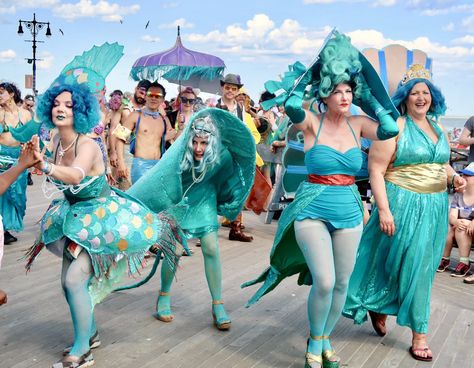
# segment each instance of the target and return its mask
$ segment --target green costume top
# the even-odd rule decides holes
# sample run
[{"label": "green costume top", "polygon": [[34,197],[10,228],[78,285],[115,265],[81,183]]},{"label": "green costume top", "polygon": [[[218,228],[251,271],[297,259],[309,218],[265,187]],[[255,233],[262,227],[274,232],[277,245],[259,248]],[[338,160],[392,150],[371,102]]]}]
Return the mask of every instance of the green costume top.
[{"label": "green costume top", "polygon": [[[188,238],[199,237],[218,229],[217,214],[233,219],[238,215],[252,187],[255,173],[255,163],[256,147],[249,129],[236,117],[224,110],[211,108],[203,110],[195,114],[187,125],[183,133],[165,154],[162,159],[129,189],[127,193],[140,200],[154,212],[159,212],[165,209],[176,219]],[[202,181],[194,182],[191,171],[181,172],[180,165],[187,149],[193,121],[206,116],[210,116],[220,136],[220,161],[204,174]]]}]

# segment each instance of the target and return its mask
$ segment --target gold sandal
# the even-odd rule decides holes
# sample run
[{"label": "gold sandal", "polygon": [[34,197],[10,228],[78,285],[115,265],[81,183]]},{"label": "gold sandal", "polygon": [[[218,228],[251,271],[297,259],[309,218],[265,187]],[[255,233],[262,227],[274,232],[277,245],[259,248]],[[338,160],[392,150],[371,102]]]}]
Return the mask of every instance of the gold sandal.
[{"label": "gold sandal", "polygon": [[216,301],[212,301],[212,314],[214,322],[214,324],[218,330],[225,331],[225,330],[229,330],[231,326],[231,322],[228,316],[226,315],[225,317],[217,318],[214,312],[213,307],[216,305],[222,305],[224,304],[222,300],[218,300]]},{"label": "gold sandal", "polygon": [[[322,353],[323,363],[323,367],[326,368],[339,368],[340,366],[340,360],[341,360],[339,356],[337,356],[334,350],[324,350]],[[326,339],[329,340],[329,336],[322,336],[322,339]]]},{"label": "gold sandal", "polygon": [[[323,368],[323,360],[322,355],[316,355],[311,353],[307,351],[305,355],[305,368]],[[310,338],[317,341],[321,340],[325,337],[323,336],[313,336],[311,334],[309,339],[308,337],[307,344],[307,350],[309,347],[309,342]]]}]

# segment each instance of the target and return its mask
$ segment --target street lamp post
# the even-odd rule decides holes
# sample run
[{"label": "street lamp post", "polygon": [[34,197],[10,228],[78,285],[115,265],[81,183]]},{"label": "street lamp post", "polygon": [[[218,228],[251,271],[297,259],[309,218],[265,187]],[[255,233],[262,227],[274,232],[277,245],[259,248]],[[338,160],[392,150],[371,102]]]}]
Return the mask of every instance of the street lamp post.
[{"label": "street lamp post", "polygon": [[36,43],[39,42],[43,43],[45,41],[37,41],[36,37],[39,31],[43,29],[46,25],[46,32],[45,34],[48,38],[52,35],[49,22],[42,22],[36,21],[35,12],[32,21],[19,20],[19,25],[17,33],[20,35],[24,34],[22,25],[25,25],[30,31],[34,40],[25,40],[25,42],[32,42],[33,58],[26,58],[27,62],[32,65],[33,77],[32,85],[33,93],[36,97],[37,94],[36,85],[36,61],[42,60],[36,58],[36,50],[37,48]]}]

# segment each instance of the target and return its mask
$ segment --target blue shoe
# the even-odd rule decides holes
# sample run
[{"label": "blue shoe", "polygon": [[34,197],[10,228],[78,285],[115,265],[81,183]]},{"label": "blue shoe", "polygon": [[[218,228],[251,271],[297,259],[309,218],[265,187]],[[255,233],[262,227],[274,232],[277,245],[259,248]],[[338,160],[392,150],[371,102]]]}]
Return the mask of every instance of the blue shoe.
[{"label": "blue shoe", "polygon": [[[169,298],[170,294],[169,292],[161,292],[160,290],[157,300],[156,307],[156,311],[153,315],[155,318],[161,321],[166,323],[171,322],[174,318],[173,314],[171,312],[170,302]],[[159,303],[160,297],[166,297],[167,301],[167,305],[165,308],[161,309],[159,307]],[[166,299],[164,298],[161,300]]]}]

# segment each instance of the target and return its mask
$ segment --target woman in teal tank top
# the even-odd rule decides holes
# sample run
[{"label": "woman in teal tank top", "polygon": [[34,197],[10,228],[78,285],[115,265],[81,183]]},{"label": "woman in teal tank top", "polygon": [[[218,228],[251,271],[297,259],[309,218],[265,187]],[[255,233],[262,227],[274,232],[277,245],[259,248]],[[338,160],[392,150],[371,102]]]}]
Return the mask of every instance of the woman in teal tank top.
[{"label": "woman in teal tank top", "polygon": [[383,143],[376,142],[372,145],[369,156],[370,180],[376,203],[363,234],[353,274],[350,281],[347,299],[343,313],[359,324],[367,320],[368,311],[375,330],[381,337],[386,334],[385,322],[388,315],[396,315],[398,325],[409,327],[412,331],[412,343],[409,350],[415,360],[432,361],[432,353],[428,346],[426,336],[428,329],[430,299],[433,279],[443,251],[448,228],[448,205],[447,182],[460,189],[466,183],[448,164],[450,150],[446,134],[436,120],[446,109],[443,94],[429,81],[430,73],[420,65],[413,65],[400,84],[393,98],[403,115],[399,120],[400,136]]},{"label": "woman in teal tank top", "polygon": [[[259,278],[243,285],[247,286],[264,281],[263,285],[248,303],[253,304],[270,291],[285,277],[300,273],[298,283],[311,285],[307,306],[310,328],[306,357],[306,367],[339,367],[340,358],[336,356],[330,342],[330,335],[340,317],[346,296],[347,285],[354,265],[356,253],[362,231],[362,220],[363,208],[355,182],[355,175],[362,167],[362,154],[359,143],[361,135],[374,140],[392,137],[398,133],[394,118],[377,100],[384,97],[389,109],[391,104],[384,90],[375,99],[366,83],[358,53],[346,36],[335,34],[322,51],[318,63],[307,72],[286,99],[285,110],[296,127],[304,133],[305,162],[308,172],[308,180],[302,183],[296,192],[295,199],[284,211],[280,219],[270,258],[270,266]],[[304,90],[307,84],[311,84],[316,88],[315,96],[325,107],[325,113],[319,114],[302,108]],[[366,116],[350,116],[350,106],[357,101],[360,106],[371,105],[381,124]],[[284,80],[283,84],[293,86],[292,82]],[[293,64],[292,71],[300,67]]]},{"label": "woman in teal tank top", "polygon": [[37,242],[28,253],[28,269],[44,247],[63,258],[61,282],[69,307],[74,327],[74,340],[72,346],[64,350],[64,357],[53,368],[89,366],[95,363],[90,349],[100,345],[94,318],[94,305],[102,300],[113,290],[124,275],[136,273],[141,267],[146,251],[152,246],[156,246],[164,253],[167,263],[176,264],[183,248],[176,249],[176,242],[180,240],[179,232],[172,220],[162,213],[157,215],[131,196],[109,186],[106,180],[104,163],[101,150],[94,140],[84,135],[93,129],[99,117],[98,102],[86,87],[74,84],[70,85],[51,86],[40,98],[37,113],[43,124],[49,127],[56,127],[58,131],[52,162],[45,161],[39,147],[39,140],[37,136],[31,140],[39,163],[35,166],[48,176],[42,188],[47,196],[51,195],[52,188],[64,192],[64,198],[54,200],[41,220],[40,225],[41,232]]}]

